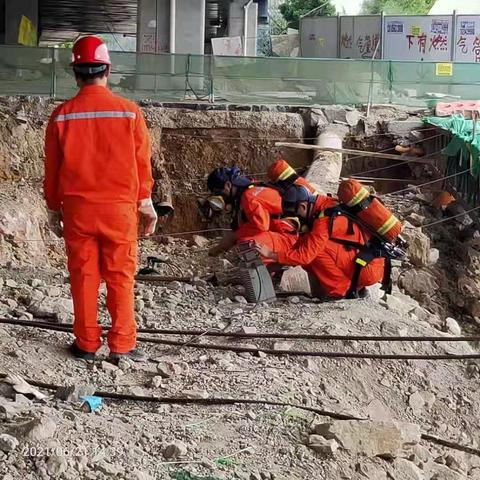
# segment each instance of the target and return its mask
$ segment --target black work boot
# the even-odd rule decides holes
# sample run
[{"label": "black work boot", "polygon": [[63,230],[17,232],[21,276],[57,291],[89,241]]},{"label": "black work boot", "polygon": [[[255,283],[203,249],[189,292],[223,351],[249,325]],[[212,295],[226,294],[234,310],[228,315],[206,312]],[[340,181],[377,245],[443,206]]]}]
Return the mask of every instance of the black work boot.
[{"label": "black work boot", "polygon": [[124,359],[129,359],[135,362],[144,363],[148,361],[148,358],[144,352],[137,348],[135,348],[130,351],[126,353],[120,353],[110,352],[108,359],[109,362],[116,364],[118,364],[119,360]]},{"label": "black work boot", "polygon": [[78,359],[82,359],[86,361],[93,361],[95,358],[95,353],[85,351],[79,348],[75,341],[68,347],[68,350],[74,357]]}]

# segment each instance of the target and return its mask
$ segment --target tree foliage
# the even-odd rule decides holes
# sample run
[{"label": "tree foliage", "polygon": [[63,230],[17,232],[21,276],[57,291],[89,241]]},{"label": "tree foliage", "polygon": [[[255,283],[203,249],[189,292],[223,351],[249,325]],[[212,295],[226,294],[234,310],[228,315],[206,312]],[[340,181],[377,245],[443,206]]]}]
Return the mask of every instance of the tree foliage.
[{"label": "tree foliage", "polygon": [[285,0],[280,6],[280,11],[290,28],[299,29],[299,21],[301,16],[306,14],[316,8],[321,6],[315,13],[316,16],[336,15],[336,11],[335,7],[331,2],[331,0]]},{"label": "tree foliage", "polygon": [[427,14],[435,2],[435,0],[364,0],[362,6],[362,13],[367,14],[380,14],[383,12],[387,14],[397,14],[420,15]]}]

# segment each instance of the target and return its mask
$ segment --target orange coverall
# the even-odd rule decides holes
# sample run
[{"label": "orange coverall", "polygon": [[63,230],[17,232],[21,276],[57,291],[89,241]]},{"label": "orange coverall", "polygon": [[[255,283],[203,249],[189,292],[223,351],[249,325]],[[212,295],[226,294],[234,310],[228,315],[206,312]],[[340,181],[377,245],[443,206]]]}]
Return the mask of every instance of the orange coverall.
[{"label": "orange coverall", "polygon": [[138,201],[150,197],[153,184],[150,159],[151,155],[150,137],[141,111],[135,103],[114,95],[105,86],[84,86],[75,97],[56,108],[51,117],[46,131],[44,193],[48,208],[55,211],[63,210],[64,232],[75,317],[74,330],[77,346],[82,350],[94,353],[101,345],[101,330],[97,318],[98,291],[101,279],[105,280],[107,287],[107,306],[113,324],[106,338],[112,353],[128,353],[136,345],[136,324],[134,314],[134,276],[137,264]]},{"label": "orange coverall", "polygon": [[[252,185],[243,192],[240,202],[240,214],[242,218],[238,229],[235,231],[237,242],[253,240],[266,245],[272,250],[277,251],[286,251],[290,250],[298,238],[293,226],[288,220],[280,218],[282,211],[282,200],[279,192],[275,189],[264,186]],[[264,259],[265,263],[270,263],[268,260]]]},{"label": "orange coverall", "polygon": [[[278,251],[278,260],[280,264],[302,266],[308,271],[313,273],[319,282],[323,295],[333,297],[344,297],[350,288],[355,268],[355,260],[358,250],[341,244],[331,239],[329,232],[330,217],[326,216],[315,220],[311,231],[307,233],[288,251]],[[353,223],[353,234],[348,234],[348,219],[342,215],[334,219],[332,237],[360,244],[365,244],[369,237],[359,226]],[[375,258],[366,266],[362,268],[357,288],[362,288],[382,281],[384,272],[384,259]],[[322,211],[335,205],[337,201],[325,196],[318,196],[314,209],[314,214],[319,215]]]}]

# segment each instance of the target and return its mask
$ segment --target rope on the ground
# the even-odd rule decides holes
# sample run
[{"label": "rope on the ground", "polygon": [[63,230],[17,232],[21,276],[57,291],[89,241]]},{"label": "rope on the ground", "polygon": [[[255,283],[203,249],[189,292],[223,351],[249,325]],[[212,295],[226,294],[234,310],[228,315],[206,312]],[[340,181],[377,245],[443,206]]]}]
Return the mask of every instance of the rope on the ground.
[{"label": "rope on the ground", "polygon": [[[439,354],[435,355],[421,354],[388,354],[366,353],[339,352],[323,351],[313,351],[282,349],[266,349],[254,347],[242,346],[234,346],[206,343],[186,343],[181,341],[160,339],[145,337],[137,337],[137,342],[172,346],[176,347],[212,350],[227,351],[238,353],[262,354],[276,356],[296,356],[315,357],[337,359],[363,359],[386,360],[457,360],[480,359],[480,354]],[[64,332],[65,333],[72,333],[72,329],[63,327],[43,325],[35,328]]]},{"label": "rope on the ground", "polygon": [[[96,391],[94,395],[104,398],[115,400],[178,405],[201,405],[205,406],[222,405],[264,405],[291,408],[295,408],[337,420],[345,420],[368,421],[369,419],[354,416],[303,405],[271,400],[257,399],[233,398],[205,398],[168,397],[140,396],[129,394],[101,391]],[[421,432],[421,439],[445,447],[475,455],[480,457],[480,450],[472,447],[463,445],[427,434]],[[30,384],[36,387],[54,391],[58,390],[59,386],[54,384],[46,383],[28,379],[24,379]],[[7,377],[7,374],[0,373],[0,379]]]},{"label": "rope on the ground", "polygon": [[[246,339],[288,339],[326,341],[363,341],[386,342],[473,342],[480,341],[480,336],[385,336],[351,335],[309,334],[282,332],[273,333],[269,332],[246,333],[238,332],[212,331],[185,329],[163,329],[139,328],[136,332],[146,334],[154,334],[178,336],[199,336],[220,337]],[[0,318],[0,324],[5,324],[15,326],[31,327],[49,330],[54,330],[71,332],[73,328],[73,324],[63,323],[54,323],[48,322]],[[109,325],[101,325],[102,330],[107,331],[112,327]]]}]

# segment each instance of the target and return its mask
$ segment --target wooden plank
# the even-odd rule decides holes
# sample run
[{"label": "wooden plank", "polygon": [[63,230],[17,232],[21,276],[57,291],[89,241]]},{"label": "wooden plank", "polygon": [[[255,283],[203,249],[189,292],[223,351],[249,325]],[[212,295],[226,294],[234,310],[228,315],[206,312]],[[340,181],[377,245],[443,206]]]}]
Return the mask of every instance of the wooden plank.
[{"label": "wooden plank", "polygon": [[412,157],[376,152],[372,152],[350,149],[316,146],[318,145],[284,142],[276,142],[274,146],[311,150],[318,150],[327,152],[351,154],[360,157],[371,157],[407,162],[427,163],[431,163],[431,159],[432,155],[428,155],[423,157]]}]

